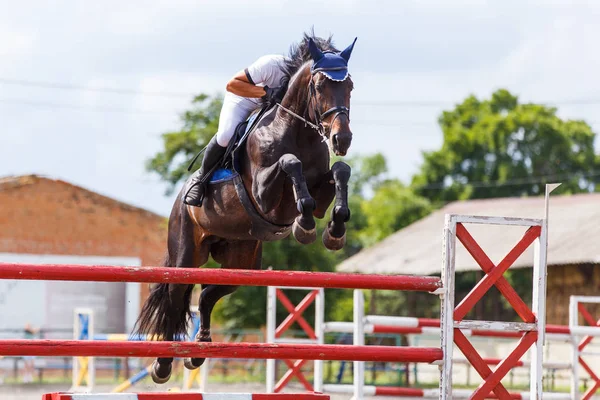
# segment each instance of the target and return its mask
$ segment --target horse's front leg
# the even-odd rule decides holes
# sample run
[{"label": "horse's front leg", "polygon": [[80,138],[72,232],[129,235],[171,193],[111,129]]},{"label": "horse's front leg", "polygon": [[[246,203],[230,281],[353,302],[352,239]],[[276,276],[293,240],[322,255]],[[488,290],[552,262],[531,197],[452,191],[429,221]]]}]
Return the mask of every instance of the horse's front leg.
[{"label": "horse's front leg", "polygon": [[[331,215],[331,219],[323,233],[322,239],[325,247],[331,250],[340,250],[345,245],[346,239],[346,224],[349,220],[351,215],[348,203],[348,184],[351,174],[351,169],[349,165],[339,161],[333,164],[331,171],[331,175],[327,174],[325,177],[328,181],[324,183],[326,192],[329,183],[329,192],[332,192],[330,181],[332,177],[335,188],[335,201]],[[326,202],[325,209],[328,207],[331,201],[331,194],[327,200],[327,196],[323,196]]]},{"label": "horse's front leg", "polygon": [[294,190],[294,195],[297,209],[300,215],[295,219],[292,230],[293,234],[297,241],[303,244],[313,243],[316,238],[316,224],[313,215],[316,205],[315,201],[310,195],[305,178],[302,171],[302,163],[294,154],[284,154],[274,165],[260,172],[254,182],[253,192],[258,203],[262,211],[266,213],[274,209],[281,201],[282,195],[281,191],[277,189],[283,185],[286,177],[290,178],[292,182]]}]

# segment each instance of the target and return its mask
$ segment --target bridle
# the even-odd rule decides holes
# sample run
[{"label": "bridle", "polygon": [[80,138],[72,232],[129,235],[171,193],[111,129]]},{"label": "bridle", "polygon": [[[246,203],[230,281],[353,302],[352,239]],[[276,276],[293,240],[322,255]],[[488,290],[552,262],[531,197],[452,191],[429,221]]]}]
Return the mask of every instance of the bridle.
[{"label": "bridle", "polygon": [[[314,76],[318,73],[324,71],[329,71],[345,69],[345,67],[337,67],[335,68],[318,68],[311,71],[311,77],[309,87],[308,102],[304,117],[297,114],[278,103],[277,104],[280,108],[289,114],[305,123],[305,126],[309,126],[317,131],[317,132],[322,138],[322,142],[325,142],[329,138],[330,132],[326,132],[325,126],[323,125],[323,121],[330,116],[334,115],[329,125],[330,129],[336,119],[341,115],[346,115],[349,120],[349,108],[345,106],[336,106],[329,109],[322,113],[319,110],[316,94],[316,90],[314,82]],[[313,112],[316,124],[309,121],[309,117],[308,113],[311,105],[313,106]]]}]

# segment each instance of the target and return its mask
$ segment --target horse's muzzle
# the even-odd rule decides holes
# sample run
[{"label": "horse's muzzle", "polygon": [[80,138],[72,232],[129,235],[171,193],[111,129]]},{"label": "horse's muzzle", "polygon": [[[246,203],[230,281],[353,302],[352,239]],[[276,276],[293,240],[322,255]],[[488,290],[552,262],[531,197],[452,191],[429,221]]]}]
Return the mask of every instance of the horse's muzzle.
[{"label": "horse's muzzle", "polygon": [[335,154],[339,156],[345,156],[351,144],[352,138],[352,132],[339,132],[341,133],[336,133],[332,135],[331,140],[332,148]]}]

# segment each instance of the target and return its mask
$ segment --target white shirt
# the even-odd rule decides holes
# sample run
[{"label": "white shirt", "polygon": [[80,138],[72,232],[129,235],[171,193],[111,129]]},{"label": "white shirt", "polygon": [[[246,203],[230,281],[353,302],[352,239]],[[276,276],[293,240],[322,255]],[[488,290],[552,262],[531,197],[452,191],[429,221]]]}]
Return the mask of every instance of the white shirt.
[{"label": "white shirt", "polygon": [[[247,67],[247,71],[255,85],[263,87],[265,86],[274,87],[280,86],[280,81],[285,75],[283,69],[285,57],[281,55],[266,55],[259,58]],[[257,107],[260,103],[260,99],[256,98],[247,98],[236,95],[228,91],[225,96],[225,101],[231,101],[240,105],[253,109]]]}]

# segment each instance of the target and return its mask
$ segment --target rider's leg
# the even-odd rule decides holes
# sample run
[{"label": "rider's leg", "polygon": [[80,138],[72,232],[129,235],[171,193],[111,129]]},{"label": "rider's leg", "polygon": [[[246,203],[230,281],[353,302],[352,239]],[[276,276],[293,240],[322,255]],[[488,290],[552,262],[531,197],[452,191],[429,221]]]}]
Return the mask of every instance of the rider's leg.
[{"label": "rider's leg", "polygon": [[205,151],[199,174],[193,178],[190,189],[184,198],[185,204],[201,207],[206,185],[202,185],[201,181],[206,173],[212,169],[221,159],[227,147],[235,132],[237,125],[245,120],[250,114],[252,110],[246,102],[250,102],[247,100],[240,102],[230,96],[226,95],[223,104],[220,115],[218,132],[209,142]]}]

